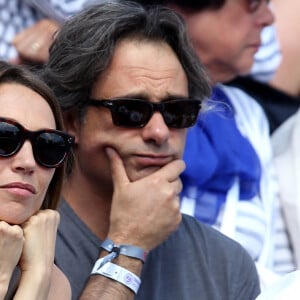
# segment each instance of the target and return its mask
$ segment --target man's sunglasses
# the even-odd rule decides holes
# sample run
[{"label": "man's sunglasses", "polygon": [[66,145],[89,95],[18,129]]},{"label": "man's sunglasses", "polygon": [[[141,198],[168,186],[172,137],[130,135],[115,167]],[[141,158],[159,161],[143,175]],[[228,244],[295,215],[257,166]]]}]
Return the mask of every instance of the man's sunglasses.
[{"label": "man's sunglasses", "polygon": [[185,128],[193,126],[196,122],[199,111],[201,107],[201,100],[185,99],[170,100],[157,103],[151,102],[145,100],[137,99],[117,98],[119,99],[103,100],[88,99],[85,104],[89,106],[103,107],[108,108],[111,113],[114,125],[122,127],[137,128],[144,127],[149,121],[155,112],[160,112],[162,115],[166,125],[171,128]]},{"label": "man's sunglasses", "polygon": [[54,168],[60,166],[66,157],[74,142],[74,137],[62,131],[49,129],[45,129],[36,131],[30,131],[24,128],[23,126],[12,120],[0,117],[0,157],[11,157],[19,151],[26,140],[30,141],[32,145],[33,153],[36,162],[42,166],[48,168]]}]

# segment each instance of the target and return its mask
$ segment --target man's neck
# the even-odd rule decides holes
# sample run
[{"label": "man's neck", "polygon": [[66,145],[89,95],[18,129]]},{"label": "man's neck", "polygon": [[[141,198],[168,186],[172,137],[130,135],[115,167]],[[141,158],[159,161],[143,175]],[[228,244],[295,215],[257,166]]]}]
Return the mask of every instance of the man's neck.
[{"label": "man's neck", "polygon": [[79,175],[77,172],[73,172],[73,173],[66,181],[63,191],[63,197],[68,203],[78,216],[89,228],[101,240],[105,238],[107,234],[109,226],[109,219],[111,206],[112,192],[113,191],[105,189],[100,184],[96,185],[96,184]]}]

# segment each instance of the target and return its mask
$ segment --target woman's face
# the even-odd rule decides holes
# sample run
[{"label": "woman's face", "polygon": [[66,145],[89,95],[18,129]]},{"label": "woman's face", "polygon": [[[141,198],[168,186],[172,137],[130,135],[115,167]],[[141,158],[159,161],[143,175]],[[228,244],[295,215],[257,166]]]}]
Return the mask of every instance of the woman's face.
[{"label": "woman's face", "polygon": [[[247,74],[250,70],[253,63],[253,58],[261,43],[261,32],[263,28],[273,22],[273,16],[268,6],[268,1],[264,0],[226,0],[224,5],[219,10],[206,10],[198,12],[181,12],[187,24],[190,38],[201,60],[206,67],[213,83],[228,81],[238,75]],[[254,11],[251,6],[257,6]]]},{"label": "woman's face", "polygon": [[[21,224],[25,221],[32,215],[39,210],[44,199],[49,184],[53,176],[55,169],[48,169],[41,166],[35,161],[32,150],[32,146],[29,140],[26,140],[19,152],[9,158],[0,157],[0,220],[5,221],[11,224]],[[0,85],[0,117],[12,119],[27,129],[33,131],[44,128],[56,129],[55,120],[51,109],[45,99],[37,93],[22,85],[14,83],[5,83]]]}]

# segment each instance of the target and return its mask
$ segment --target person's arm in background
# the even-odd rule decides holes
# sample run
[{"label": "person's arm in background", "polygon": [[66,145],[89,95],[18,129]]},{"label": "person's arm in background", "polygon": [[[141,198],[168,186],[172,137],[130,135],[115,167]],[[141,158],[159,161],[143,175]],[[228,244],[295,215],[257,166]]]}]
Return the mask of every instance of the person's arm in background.
[{"label": "person's arm in background", "polygon": [[18,57],[12,60],[11,62],[16,64],[20,64],[26,62],[36,64],[36,63],[40,64],[44,63],[48,60],[49,54],[49,49],[53,41],[55,34],[60,27],[60,25],[57,21],[50,19],[45,18],[37,22],[32,26],[27,28],[15,36],[12,42],[18,53]]}]

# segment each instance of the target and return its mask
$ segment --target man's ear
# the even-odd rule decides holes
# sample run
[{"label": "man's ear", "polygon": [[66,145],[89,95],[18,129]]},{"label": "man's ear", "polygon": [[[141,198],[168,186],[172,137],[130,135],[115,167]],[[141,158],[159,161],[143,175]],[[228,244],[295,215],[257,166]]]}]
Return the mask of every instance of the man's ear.
[{"label": "man's ear", "polygon": [[75,137],[75,144],[79,143],[78,142],[78,138],[80,126],[80,121],[78,115],[74,112],[68,112],[64,114],[64,123],[65,129],[67,132]]}]

